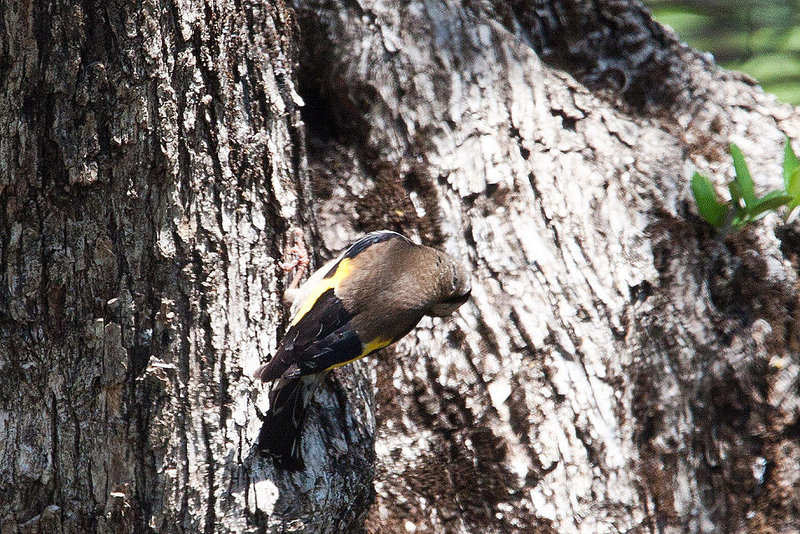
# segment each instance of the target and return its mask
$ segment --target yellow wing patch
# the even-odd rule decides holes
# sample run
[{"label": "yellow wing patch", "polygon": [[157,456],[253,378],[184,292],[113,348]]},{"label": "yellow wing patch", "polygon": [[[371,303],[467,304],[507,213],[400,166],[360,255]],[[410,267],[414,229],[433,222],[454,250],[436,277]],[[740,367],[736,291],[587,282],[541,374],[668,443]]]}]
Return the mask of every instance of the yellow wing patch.
[{"label": "yellow wing patch", "polygon": [[326,370],[330,370],[347,364],[355,361],[371,353],[387,346],[392,343],[393,340],[379,337],[365,345],[361,353],[353,359],[335,364],[327,368]]},{"label": "yellow wing patch", "polygon": [[341,281],[345,279],[351,272],[353,268],[352,263],[350,259],[344,258],[337,265],[333,276],[329,278],[323,278],[304,301],[291,321],[291,326],[297,324],[312,308],[321,295],[331,288],[335,291]]}]

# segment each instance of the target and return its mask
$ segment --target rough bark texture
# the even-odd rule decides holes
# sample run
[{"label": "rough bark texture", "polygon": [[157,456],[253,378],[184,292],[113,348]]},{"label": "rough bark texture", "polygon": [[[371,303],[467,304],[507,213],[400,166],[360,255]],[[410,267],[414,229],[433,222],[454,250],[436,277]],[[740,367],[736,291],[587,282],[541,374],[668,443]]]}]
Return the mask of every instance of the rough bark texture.
[{"label": "rough bark texture", "polygon": [[347,395],[340,384],[321,392],[327,411],[320,421],[313,417],[309,470],[298,476],[281,476],[252,451],[267,393],[249,375],[274,347],[282,328],[282,272],[277,268],[287,228],[308,219],[301,121],[291,72],[297,50],[294,13],[282,3],[223,2],[215,4],[143,2],[135,5],[125,2],[12,2],[3,4],[0,115],[0,394],[0,530],[67,532],[153,530],[158,532],[241,531],[287,521],[306,523],[311,531],[341,531],[362,523],[371,492],[372,431],[353,414],[371,390],[366,381],[353,382]]},{"label": "rough bark texture", "polygon": [[[0,531],[242,531],[275,528],[325,532],[381,532],[791,532],[800,521],[800,351],[797,276],[800,230],[773,217],[721,241],[695,216],[687,182],[695,167],[722,182],[733,173],[725,152],[730,139],[741,145],[763,190],[779,185],[782,134],[800,139],[800,115],[761,92],[750,80],[722,72],[654,23],[637,2],[419,2],[314,0],[293,6],[236,2],[208,5],[146,1],[134,8],[124,3],[0,4],[0,412]],[[366,230],[393,228],[462,257],[474,268],[473,298],[454,318],[424,322],[419,330],[374,358],[339,370],[318,396],[308,423],[305,474],[280,474],[251,450],[267,396],[248,376],[273,348],[285,322],[280,300],[284,279],[276,267],[290,226],[308,226],[320,260]]]},{"label": "rough bark texture", "polygon": [[720,180],[732,174],[726,150],[729,139],[743,145],[764,188],[778,186],[782,133],[799,136],[798,116],[744,79],[720,71],[651,21],[648,14],[633,2],[409,3],[360,1],[305,3],[297,9],[304,41],[300,64],[311,167],[321,231],[333,249],[364,229],[387,226],[411,232],[468,259],[474,267],[474,297],[456,319],[429,325],[377,360],[377,501],[367,522],[373,532],[437,532],[792,531],[799,519],[797,340],[796,230],[770,219],[720,243],[693,213],[687,183],[695,166]]}]

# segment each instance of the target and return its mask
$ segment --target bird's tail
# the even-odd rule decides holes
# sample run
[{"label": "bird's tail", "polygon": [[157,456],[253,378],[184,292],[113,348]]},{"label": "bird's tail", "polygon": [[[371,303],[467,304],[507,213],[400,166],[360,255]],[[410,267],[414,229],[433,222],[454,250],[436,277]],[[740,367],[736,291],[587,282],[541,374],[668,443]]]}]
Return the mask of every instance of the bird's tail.
[{"label": "bird's tail", "polygon": [[309,375],[293,378],[280,378],[269,394],[270,405],[265,415],[259,435],[257,445],[258,449],[272,457],[275,466],[284,469],[296,471],[304,469],[304,462],[302,456],[302,444],[301,440],[306,413],[306,408],[318,386],[324,377],[316,375]]}]

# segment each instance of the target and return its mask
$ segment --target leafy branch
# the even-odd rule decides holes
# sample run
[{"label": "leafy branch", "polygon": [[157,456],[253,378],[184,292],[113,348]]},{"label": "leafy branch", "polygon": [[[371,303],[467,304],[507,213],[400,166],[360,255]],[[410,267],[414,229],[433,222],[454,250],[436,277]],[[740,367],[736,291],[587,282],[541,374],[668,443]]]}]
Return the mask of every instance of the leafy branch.
[{"label": "leafy branch", "polygon": [[724,234],[741,229],[744,225],[759,219],[771,211],[776,211],[782,207],[786,207],[785,220],[787,220],[796,207],[800,206],[800,161],[792,149],[790,141],[787,136],[785,140],[783,170],[784,188],[770,192],[760,198],[756,195],[753,181],[741,150],[734,144],[729,145],[734,164],[736,178],[727,185],[732,199],[726,202],[720,202],[711,181],[706,177],[696,172],[691,180],[691,190],[701,217]]}]

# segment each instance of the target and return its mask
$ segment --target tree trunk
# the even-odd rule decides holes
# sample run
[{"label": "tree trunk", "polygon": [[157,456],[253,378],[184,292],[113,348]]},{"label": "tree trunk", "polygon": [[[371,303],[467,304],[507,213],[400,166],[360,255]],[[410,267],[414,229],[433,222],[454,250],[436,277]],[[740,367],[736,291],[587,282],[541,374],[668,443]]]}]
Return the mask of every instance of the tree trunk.
[{"label": "tree trunk", "polygon": [[[285,320],[280,298],[284,281],[277,264],[288,228],[310,220],[302,128],[293,76],[297,40],[294,15],[286,5],[231,2],[214,5],[146,1],[137,7],[125,2],[13,2],[4,5],[0,153],[3,172],[0,182],[0,376],[4,385],[0,415],[0,517],[2,532],[107,531],[207,532],[252,530],[288,519],[306,522],[311,531],[337,531],[361,524],[370,498],[372,430],[356,419],[337,417],[345,398],[351,411],[371,392],[366,381],[351,381],[351,394],[330,386],[321,397],[328,411],[313,419],[311,467],[300,476],[281,476],[252,449],[267,394],[249,375],[275,346]],[[339,447],[322,451],[322,434]]]},{"label": "tree trunk", "polygon": [[[654,23],[636,1],[591,2],[408,3],[385,1],[278,3],[173,4],[146,0],[136,9],[124,2],[0,4],[0,381],[0,532],[173,531],[442,532],[790,532],[800,520],[800,409],[797,269],[800,229],[771,217],[721,240],[696,215],[687,184],[695,167],[722,183],[733,173],[725,149],[731,139],[744,149],[761,191],[779,186],[782,134],[800,138],[800,116],[741,77],[723,72]],[[294,226],[304,227],[319,261],[367,230],[391,228],[460,256],[473,267],[473,298],[454,318],[429,320],[393,348],[336,372],[315,397],[305,436],[307,471],[295,475],[277,471],[253,447],[267,395],[248,375],[273,349],[287,322],[281,302],[285,277],[277,265]]]}]

